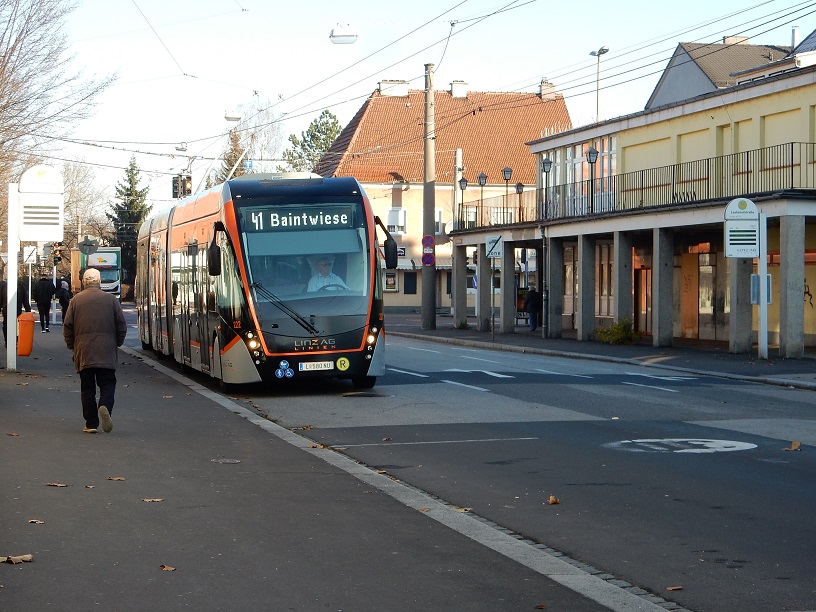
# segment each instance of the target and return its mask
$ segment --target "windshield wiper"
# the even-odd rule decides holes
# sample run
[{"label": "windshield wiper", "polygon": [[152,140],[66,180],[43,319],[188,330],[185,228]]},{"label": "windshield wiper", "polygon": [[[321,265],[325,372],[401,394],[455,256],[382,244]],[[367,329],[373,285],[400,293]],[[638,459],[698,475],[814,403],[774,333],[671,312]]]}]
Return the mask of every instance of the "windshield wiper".
[{"label": "windshield wiper", "polygon": [[315,336],[318,336],[320,332],[306,319],[301,315],[290,307],[282,300],[277,296],[265,288],[259,282],[253,282],[250,287],[255,289],[265,298],[276,306],[301,326],[301,327]]}]

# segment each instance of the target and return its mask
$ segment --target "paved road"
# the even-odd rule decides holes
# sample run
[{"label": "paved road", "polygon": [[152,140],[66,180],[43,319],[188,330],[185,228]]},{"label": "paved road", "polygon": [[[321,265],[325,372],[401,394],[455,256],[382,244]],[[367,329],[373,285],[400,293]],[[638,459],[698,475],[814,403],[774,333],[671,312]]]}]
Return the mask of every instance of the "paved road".
[{"label": "paved road", "polygon": [[49,334],[36,334],[34,354],[19,363],[20,373],[0,372],[0,410],[2,417],[0,488],[0,538],[3,555],[33,554],[34,562],[0,566],[0,609],[65,610],[170,610],[327,609],[350,610],[530,610],[542,605],[552,610],[661,610],[658,599],[638,596],[447,504],[345,458],[261,417],[244,403],[225,398],[162,364],[147,361],[133,348],[139,341],[131,336],[121,367],[112,434],[83,435],[77,380],[57,327]]}]

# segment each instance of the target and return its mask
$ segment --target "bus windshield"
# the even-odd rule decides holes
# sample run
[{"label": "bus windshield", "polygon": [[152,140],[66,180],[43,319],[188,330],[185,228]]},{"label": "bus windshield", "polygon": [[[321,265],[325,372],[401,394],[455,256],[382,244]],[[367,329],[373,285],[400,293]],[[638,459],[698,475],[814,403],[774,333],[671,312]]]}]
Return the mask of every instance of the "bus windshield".
[{"label": "bus windshield", "polygon": [[365,317],[370,299],[370,257],[362,207],[358,204],[293,205],[243,208],[241,214],[248,278],[262,328],[269,330],[275,328],[278,334],[302,335],[304,331],[303,319],[316,327],[314,335],[346,331],[360,325],[360,317]]}]

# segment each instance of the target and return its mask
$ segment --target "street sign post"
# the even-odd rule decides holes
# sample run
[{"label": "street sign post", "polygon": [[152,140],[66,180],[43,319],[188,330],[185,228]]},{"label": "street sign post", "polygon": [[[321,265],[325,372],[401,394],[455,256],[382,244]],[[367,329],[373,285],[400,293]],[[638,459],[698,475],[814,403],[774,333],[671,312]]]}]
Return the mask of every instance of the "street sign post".
[{"label": "street sign post", "polygon": [[[758,287],[770,287],[770,281],[767,270],[767,216],[758,210],[754,202],[746,198],[736,198],[728,203],[724,212],[725,256],[731,258],[758,258]],[[768,315],[769,291],[759,289],[759,312],[758,357],[762,359],[768,359]]]}]

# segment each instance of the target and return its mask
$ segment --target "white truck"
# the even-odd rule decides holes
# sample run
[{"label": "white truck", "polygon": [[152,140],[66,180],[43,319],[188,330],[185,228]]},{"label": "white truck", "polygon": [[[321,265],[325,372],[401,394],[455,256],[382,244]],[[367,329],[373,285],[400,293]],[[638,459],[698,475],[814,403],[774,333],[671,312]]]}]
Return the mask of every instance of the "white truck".
[{"label": "white truck", "polygon": [[115,247],[99,246],[94,253],[86,255],[82,253],[77,249],[71,249],[71,283],[74,294],[81,290],[81,276],[85,269],[94,268],[100,271],[102,290],[113,294],[121,300],[122,272],[122,266],[121,247]]}]

